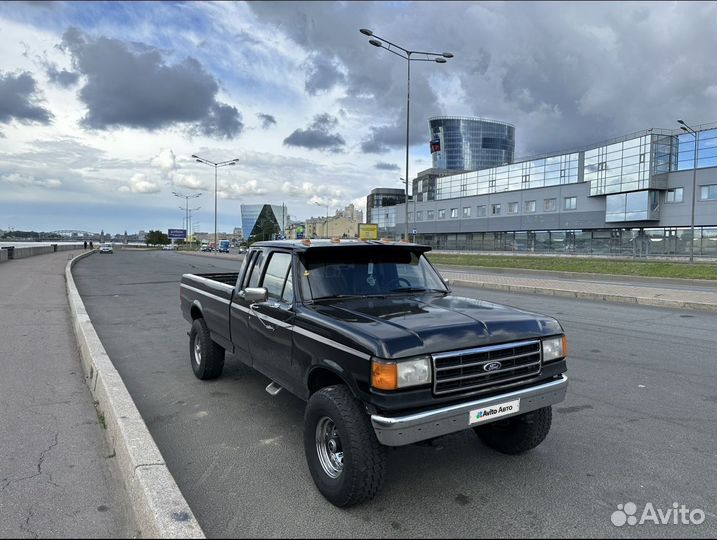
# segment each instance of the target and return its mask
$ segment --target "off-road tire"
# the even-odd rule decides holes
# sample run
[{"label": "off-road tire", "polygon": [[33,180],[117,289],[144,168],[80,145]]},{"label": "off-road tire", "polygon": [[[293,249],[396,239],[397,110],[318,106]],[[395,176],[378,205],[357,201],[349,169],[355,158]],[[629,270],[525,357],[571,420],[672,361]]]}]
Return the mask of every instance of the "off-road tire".
[{"label": "off-road tire", "polygon": [[[370,418],[359,400],[354,397],[346,385],[337,385],[324,388],[312,395],[306,407],[304,421],[304,442],[306,459],[312,477],[317,487],[324,497],[337,507],[345,507],[358,504],[372,499],[381,488],[384,480],[387,448],[379,443],[370,422]],[[335,425],[342,443],[343,455],[343,469],[337,478],[333,478],[326,473],[320,463],[316,440],[317,426],[320,420],[326,417],[330,418]]]},{"label": "off-road tire", "polygon": [[[193,321],[191,329],[189,342],[190,362],[194,373],[196,377],[202,380],[207,380],[216,378],[220,376],[223,369],[225,357],[225,350],[211,339],[210,333],[203,318],[198,318]],[[199,355],[197,355],[197,345],[199,350]]]},{"label": "off-road tire", "polygon": [[543,442],[550,430],[552,419],[552,407],[548,406],[531,412],[501,420],[482,426],[473,428],[477,435],[485,445],[501,453],[512,455],[521,454],[533,449]]}]

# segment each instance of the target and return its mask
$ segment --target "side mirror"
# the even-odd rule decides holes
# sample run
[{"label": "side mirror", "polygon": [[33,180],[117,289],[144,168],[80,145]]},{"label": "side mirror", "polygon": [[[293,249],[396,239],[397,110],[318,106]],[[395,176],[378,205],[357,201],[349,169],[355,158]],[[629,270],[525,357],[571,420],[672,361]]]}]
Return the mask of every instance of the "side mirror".
[{"label": "side mirror", "polygon": [[250,303],[254,303],[263,302],[267,300],[268,296],[268,292],[266,288],[260,287],[262,288],[246,288],[239,293],[239,296],[245,300]]}]

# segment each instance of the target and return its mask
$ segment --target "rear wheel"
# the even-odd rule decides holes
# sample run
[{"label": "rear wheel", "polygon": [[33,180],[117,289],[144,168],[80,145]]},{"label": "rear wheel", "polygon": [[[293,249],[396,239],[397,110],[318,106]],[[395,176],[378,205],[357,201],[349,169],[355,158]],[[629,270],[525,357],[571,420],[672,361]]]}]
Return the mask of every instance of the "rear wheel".
[{"label": "rear wheel", "polygon": [[223,369],[225,354],[224,348],[219,345],[212,340],[209,331],[203,318],[199,318],[194,320],[191,327],[189,343],[191,366],[196,377],[202,380],[212,379],[220,376]]},{"label": "rear wheel", "polygon": [[314,482],[324,497],[336,506],[343,507],[354,505],[372,499],[382,486],[385,472],[386,448],[379,443],[371,426],[369,417],[360,403],[343,384],[324,388],[311,396],[306,408],[304,424],[304,441],[307,463]]},{"label": "rear wheel", "polygon": [[501,420],[482,426],[473,429],[484,444],[493,449],[504,454],[517,455],[533,449],[543,442],[550,430],[552,419],[552,408],[548,406],[531,412]]}]

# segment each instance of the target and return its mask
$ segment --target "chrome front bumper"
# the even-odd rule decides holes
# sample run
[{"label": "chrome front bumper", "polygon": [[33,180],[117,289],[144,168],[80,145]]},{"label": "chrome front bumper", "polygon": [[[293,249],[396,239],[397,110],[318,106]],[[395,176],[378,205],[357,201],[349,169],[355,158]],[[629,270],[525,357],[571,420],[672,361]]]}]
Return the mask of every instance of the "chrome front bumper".
[{"label": "chrome front bumper", "polygon": [[[508,392],[495,396],[399,417],[388,417],[375,414],[371,416],[371,422],[379,442],[388,446],[400,446],[464,430],[477,425],[469,425],[468,417],[470,411],[520,399],[519,415],[561,402],[565,398],[568,380],[564,374],[559,377],[542,384],[519,390]],[[503,419],[513,415],[505,415],[496,420]],[[483,421],[480,425],[491,423]]]}]

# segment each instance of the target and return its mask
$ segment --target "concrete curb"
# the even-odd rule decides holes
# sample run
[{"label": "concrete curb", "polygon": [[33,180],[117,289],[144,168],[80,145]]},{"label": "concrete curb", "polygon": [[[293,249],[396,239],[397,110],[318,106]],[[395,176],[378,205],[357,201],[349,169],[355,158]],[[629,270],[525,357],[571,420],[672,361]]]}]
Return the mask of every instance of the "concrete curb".
[{"label": "concrete curb", "polygon": [[185,538],[204,539],[205,535],[180,491],[136,406],[101,342],[94,328],[75,285],[71,270],[76,262],[93,253],[88,252],[75,257],[67,263],[65,271],[68,298],[73,326],[80,351],[81,361],[88,385],[97,404],[98,412],[104,419],[108,443],[115,451],[118,468],[130,498],[130,502],[143,537],[158,538]]},{"label": "concrete curb", "polygon": [[650,298],[602,293],[595,293],[517,285],[510,285],[449,279],[449,283],[453,285],[502,291],[535,294],[540,294],[573,298],[578,298],[620,303],[628,303],[677,309],[687,309],[703,311],[717,312],[717,305],[697,302],[687,302],[656,298]]}]

